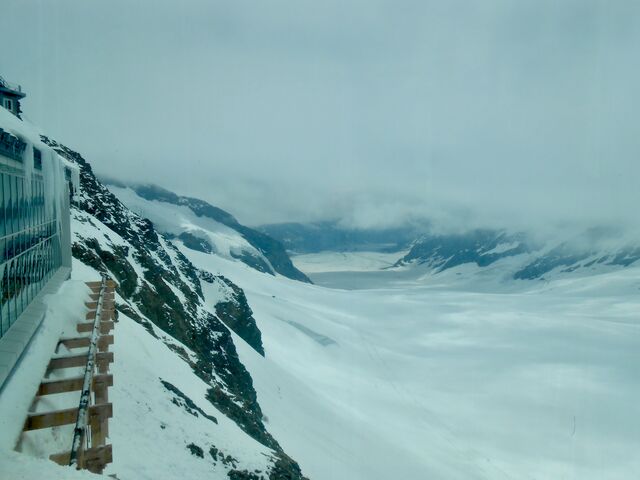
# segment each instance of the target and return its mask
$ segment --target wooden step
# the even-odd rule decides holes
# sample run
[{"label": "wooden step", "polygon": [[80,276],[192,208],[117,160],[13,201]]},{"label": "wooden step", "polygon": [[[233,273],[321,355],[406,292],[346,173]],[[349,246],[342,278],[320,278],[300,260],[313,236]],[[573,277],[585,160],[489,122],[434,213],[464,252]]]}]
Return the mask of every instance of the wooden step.
[{"label": "wooden step", "polygon": [[[84,376],[79,376],[66,379],[47,381],[42,381],[36,395],[39,396],[69,392],[82,390]],[[102,375],[95,375],[92,380],[93,380],[92,390],[96,390],[96,384],[105,385],[108,387],[113,386],[113,376],[110,374],[106,374]]]},{"label": "wooden step", "polygon": [[[114,327],[114,321],[101,321],[99,323],[100,333],[105,335],[109,333]],[[84,322],[77,324],[77,329],[78,333],[83,333],[92,332],[94,327],[94,322]]]},{"label": "wooden step", "polygon": [[[47,371],[58,369],[78,367],[86,366],[87,362],[87,354],[85,354],[56,357],[52,358],[47,369]],[[101,363],[106,364],[114,362],[114,356],[113,352],[98,352],[96,355],[96,363],[100,366]]]},{"label": "wooden step", "polygon": [[[112,444],[86,449],[82,452],[84,467],[91,472],[101,474],[107,463],[112,463],[113,459],[112,452]],[[69,465],[71,452],[62,453],[50,455],[50,459],[59,464],[65,466]]]},{"label": "wooden step", "polygon": [[[42,413],[33,413],[28,415],[23,428],[24,431],[29,431],[46,428],[71,424],[76,424],[78,413],[78,407],[68,409],[58,410]],[[98,419],[111,418],[113,414],[111,402],[105,404],[93,405],[88,407],[88,419]]]},{"label": "wooden step", "polygon": [[[91,337],[87,336],[86,337],[66,338],[61,339],[59,343],[70,349],[77,348],[88,348],[90,344]],[[98,351],[104,351],[108,350],[108,345],[113,345],[114,341],[113,335],[101,335],[98,339]]]}]

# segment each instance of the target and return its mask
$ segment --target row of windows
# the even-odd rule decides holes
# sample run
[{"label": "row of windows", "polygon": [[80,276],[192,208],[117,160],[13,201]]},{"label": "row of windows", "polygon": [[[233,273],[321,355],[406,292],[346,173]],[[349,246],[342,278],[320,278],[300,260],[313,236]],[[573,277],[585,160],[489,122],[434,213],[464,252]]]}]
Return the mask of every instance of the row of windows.
[{"label": "row of windows", "polygon": [[50,237],[56,233],[57,223],[55,220],[47,223],[32,227],[27,228],[17,233],[0,238],[0,263],[17,256],[23,252],[28,250],[39,243],[43,240]]},{"label": "row of windows", "polygon": [[0,296],[1,302],[0,325],[0,336],[4,335],[10,327],[61,265],[61,247],[55,208],[46,208],[43,179],[35,175],[28,181],[21,176],[0,172]]},{"label": "row of windows", "polygon": [[15,234],[24,230],[44,224],[55,220],[55,209],[50,208],[48,212],[45,208],[44,183],[39,175],[34,175],[29,182],[23,177],[6,173],[0,173],[0,238]]},{"label": "row of windows", "polygon": [[57,234],[46,239],[20,255],[4,263],[0,267],[1,314],[0,329],[0,336],[7,332],[9,328],[52,276],[61,264],[59,236]]},{"label": "row of windows", "polygon": [[[19,162],[23,162],[23,158],[27,143],[16,136],[0,128],[0,155],[10,158]],[[37,170],[42,170],[42,151],[35,147],[32,147],[33,155],[33,167]]]}]

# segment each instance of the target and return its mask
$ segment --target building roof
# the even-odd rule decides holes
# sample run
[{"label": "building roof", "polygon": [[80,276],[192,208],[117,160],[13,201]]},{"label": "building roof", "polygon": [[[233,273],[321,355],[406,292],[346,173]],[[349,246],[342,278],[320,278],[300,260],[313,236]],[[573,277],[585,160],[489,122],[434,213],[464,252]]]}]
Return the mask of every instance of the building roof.
[{"label": "building roof", "polygon": [[22,90],[21,86],[17,84],[13,84],[8,82],[2,77],[0,75],[0,92],[20,98],[24,98],[26,95]]}]

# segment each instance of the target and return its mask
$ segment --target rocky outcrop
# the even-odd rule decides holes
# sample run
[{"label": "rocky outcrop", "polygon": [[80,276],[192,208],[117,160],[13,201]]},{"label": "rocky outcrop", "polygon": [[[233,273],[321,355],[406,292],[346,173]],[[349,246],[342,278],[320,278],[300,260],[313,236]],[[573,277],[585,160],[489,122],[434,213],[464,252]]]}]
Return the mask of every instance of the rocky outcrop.
[{"label": "rocky outcrop", "polygon": [[511,234],[504,231],[487,229],[448,235],[426,234],[416,240],[407,254],[397,262],[396,266],[412,264],[425,265],[438,272],[467,263],[473,263],[481,267],[486,267],[502,259],[522,255],[521,259],[513,264],[510,276],[517,280],[526,280],[541,279],[553,272],[560,273],[567,273],[594,268],[598,266],[624,267],[640,260],[640,247],[611,242],[616,233],[600,229],[588,230],[576,237],[550,245],[544,242],[536,242],[523,233]]},{"label": "rocky outcrop", "polygon": [[[267,431],[262,421],[263,416],[250,375],[240,361],[229,330],[220,318],[206,309],[198,271],[170,240],[157,232],[151,222],[130,211],[103,185],[96,179],[88,162],[78,153],[43,136],[43,141],[80,168],[80,188],[72,208],[74,226],[72,251],[75,258],[99,271],[111,276],[118,281],[118,293],[122,300],[117,305],[118,310],[142,324],[152,333],[158,328],[185,345],[194,352],[195,358],[182,354],[197,375],[209,384],[208,399],[252,438],[273,450],[272,472],[279,472],[282,465],[287,465],[287,478],[302,479],[299,467],[284,452],[278,443]],[[222,306],[221,310],[227,317],[225,321],[250,331],[251,311],[240,288],[226,278],[225,284],[229,290],[228,299],[239,301],[239,306]],[[253,331],[247,338],[260,340],[259,332]],[[192,408],[187,400],[181,398],[185,405]],[[260,341],[255,346],[263,347]],[[177,399],[181,395],[174,391]]]},{"label": "rocky outcrop", "polygon": [[427,264],[435,270],[440,271],[467,263],[474,263],[480,266],[487,266],[503,258],[529,252],[530,248],[522,235],[510,235],[502,231],[486,230],[477,230],[462,234],[438,235],[424,235],[414,243],[410,251],[395,265],[401,265],[409,263]]},{"label": "rocky outcrop", "polygon": [[233,331],[262,356],[266,355],[263,347],[261,333],[253,317],[253,313],[249,305],[243,290],[236,285],[227,278],[220,275],[213,275],[208,272],[201,271],[200,278],[204,281],[211,284],[217,284],[219,289],[227,292],[225,299],[218,302],[215,306],[217,316]]}]

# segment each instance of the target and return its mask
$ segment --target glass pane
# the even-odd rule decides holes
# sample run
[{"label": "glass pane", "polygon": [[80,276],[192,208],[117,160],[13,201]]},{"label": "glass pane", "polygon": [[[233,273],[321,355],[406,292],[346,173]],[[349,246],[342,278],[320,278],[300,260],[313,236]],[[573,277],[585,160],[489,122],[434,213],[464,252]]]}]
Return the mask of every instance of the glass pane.
[{"label": "glass pane", "polygon": [[5,174],[0,173],[0,237],[5,236],[5,222],[4,201],[4,194],[3,181]]}]

